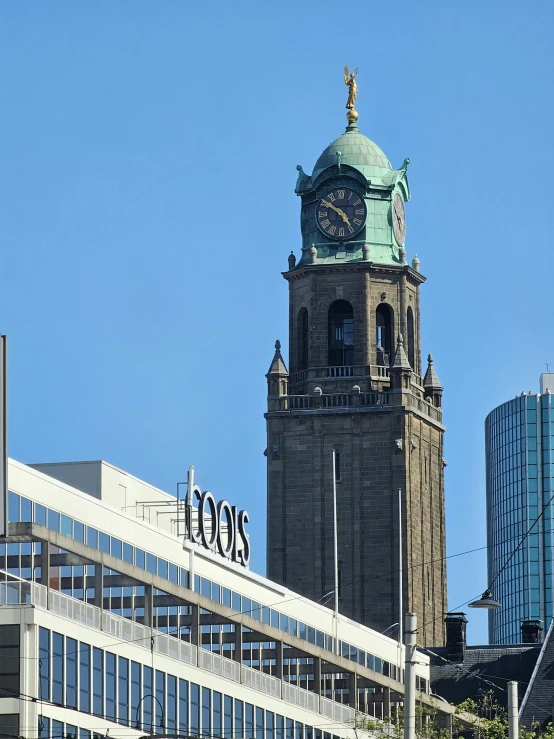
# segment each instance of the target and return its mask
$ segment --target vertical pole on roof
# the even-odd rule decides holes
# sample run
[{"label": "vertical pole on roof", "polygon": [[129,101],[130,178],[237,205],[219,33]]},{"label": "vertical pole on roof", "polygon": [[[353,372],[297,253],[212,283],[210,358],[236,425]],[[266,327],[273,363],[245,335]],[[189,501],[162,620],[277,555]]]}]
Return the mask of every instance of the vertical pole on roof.
[{"label": "vertical pole on roof", "polygon": [[405,667],[404,690],[404,739],[416,739],[416,663],[417,665],[416,654],[417,616],[412,613],[407,613],[405,617]]},{"label": "vertical pole on roof", "polygon": [[337,515],[337,500],[336,477],[336,450],[332,449],[332,470],[333,492],[333,536],[334,558],[334,631],[335,651],[339,655],[338,631],[338,605],[339,601],[338,578],[338,548]]},{"label": "vertical pole on roof", "polygon": [[515,681],[509,681],[507,685],[508,691],[508,729],[509,739],[518,739],[519,734],[518,717],[518,683]]}]

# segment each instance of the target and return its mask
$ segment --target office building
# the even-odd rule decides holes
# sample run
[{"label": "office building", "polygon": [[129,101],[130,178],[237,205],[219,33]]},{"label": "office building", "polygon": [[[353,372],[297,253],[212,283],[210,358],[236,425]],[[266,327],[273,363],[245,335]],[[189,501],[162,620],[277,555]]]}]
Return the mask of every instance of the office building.
[{"label": "office building", "polygon": [[540,393],[524,393],[502,404],[488,414],[485,424],[486,448],[486,474],[488,577],[493,596],[503,607],[489,612],[489,639],[492,644],[507,644],[519,642],[521,622],[532,619],[542,622],[543,637],[552,619],[552,548],[554,441],[554,405],[552,401],[554,390],[554,373],[543,373],[540,379]]},{"label": "office building", "polygon": [[[341,616],[336,622],[333,611],[249,571],[248,515],[193,485],[189,474],[191,499],[169,495],[104,462],[26,466],[9,459],[9,529],[0,546],[0,735],[49,738],[137,737],[148,733],[255,739],[325,739],[352,736],[356,711],[380,718],[395,715],[404,691],[399,667],[404,657],[396,641]],[[436,705],[447,720],[454,708],[429,696],[429,657],[417,653],[417,684],[424,704]]]}]

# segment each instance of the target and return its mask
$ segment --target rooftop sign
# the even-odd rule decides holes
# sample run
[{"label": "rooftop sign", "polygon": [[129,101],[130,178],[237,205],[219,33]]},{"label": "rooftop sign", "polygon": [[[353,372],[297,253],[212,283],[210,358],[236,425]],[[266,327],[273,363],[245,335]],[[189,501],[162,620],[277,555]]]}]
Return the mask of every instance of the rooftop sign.
[{"label": "rooftop sign", "polygon": [[250,548],[249,537],[246,531],[246,525],[250,519],[247,510],[240,510],[235,506],[231,506],[225,499],[217,502],[210,491],[202,491],[198,485],[194,484],[194,468],[190,466],[188,478],[186,533],[185,538],[207,549],[218,553],[222,556],[247,568],[250,560]]}]

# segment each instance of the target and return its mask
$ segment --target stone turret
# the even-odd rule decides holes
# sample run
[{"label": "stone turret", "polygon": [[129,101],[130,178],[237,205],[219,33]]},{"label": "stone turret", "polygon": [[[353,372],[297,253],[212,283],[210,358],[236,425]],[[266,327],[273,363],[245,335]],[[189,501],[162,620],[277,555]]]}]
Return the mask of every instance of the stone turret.
[{"label": "stone turret", "polygon": [[403,346],[403,339],[402,334],[398,334],[396,352],[392,363],[390,367],[391,389],[409,389],[412,372],[412,370]]},{"label": "stone turret", "polygon": [[288,394],[288,382],[289,374],[281,354],[281,345],[279,339],[275,343],[275,353],[266,377],[268,381],[268,411],[273,411],[282,410],[280,399]]},{"label": "stone turret", "polygon": [[428,364],[423,383],[425,397],[430,399],[435,407],[441,407],[442,401],[442,396],[443,388],[440,383],[439,379],[435,370],[433,358],[430,353],[428,356]]}]

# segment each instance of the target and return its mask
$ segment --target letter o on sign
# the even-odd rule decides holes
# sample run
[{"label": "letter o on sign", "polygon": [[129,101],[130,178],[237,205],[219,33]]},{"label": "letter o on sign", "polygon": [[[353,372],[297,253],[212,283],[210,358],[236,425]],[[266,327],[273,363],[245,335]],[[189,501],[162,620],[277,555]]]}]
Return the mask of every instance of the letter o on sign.
[{"label": "letter o on sign", "polygon": [[[227,501],[223,500],[217,504],[217,513],[219,533],[218,538],[218,548],[221,555],[227,558],[231,558],[234,550],[235,529],[232,510],[230,505]],[[224,534],[223,529],[225,525],[227,529],[226,541],[224,541]]]},{"label": "letter o on sign", "polygon": [[[216,504],[215,499],[211,492],[207,491],[203,493],[199,508],[199,525],[203,543],[205,547],[211,550],[215,550],[219,537],[219,524],[218,507]],[[208,535],[205,517],[208,512],[211,519],[211,538],[208,540]]]}]

